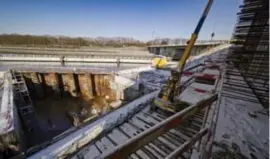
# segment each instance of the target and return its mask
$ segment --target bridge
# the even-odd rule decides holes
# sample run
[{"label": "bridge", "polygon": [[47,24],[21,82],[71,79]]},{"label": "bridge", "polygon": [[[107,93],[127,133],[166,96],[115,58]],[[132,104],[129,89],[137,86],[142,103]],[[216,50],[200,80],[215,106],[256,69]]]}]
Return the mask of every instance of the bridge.
[{"label": "bridge", "polygon": [[[168,45],[153,45],[148,47],[148,51],[151,53],[158,55],[163,55],[169,57],[170,57],[174,60],[179,60],[187,44],[183,43],[184,44]],[[208,41],[206,42],[202,42],[196,43],[191,52],[191,56],[194,56],[199,54],[210,49],[219,45],[227,43],[226,41],[216,41],[210,42],[212,41]]]},{"label": "bridge", "polygon": [[[149,52],[135,50],[131,51],[108,50],[102,51],[103,50],[83,49],[78,49],[56,48],[38,48],[16,47],[0,47],[0,61],[7,62],[11,61],[14,62],[57,62],[61,63],[70,62],[95,63],[115,63],[120,65],[120,63],[145,64],[151,64],[154,54],[164,55],[168,57],[172,57],[173,60],[178,60],[185,48],[186,44],[180,45],[160,45],[152,46],[148,47]],[[191,53],[191,55],[197,55],[210,50],[210,49],[220,45],[224,42],[208,42],[206,43],[197,43]]]},{"label": "bridge", "polygon": [[146,51],[138,50],[127,50],[124,48],[119,49],[111,48],[100,49],[96,48],[74,48],[76,49],[68,48],[49,48],[27,47],[16,47],[0,46],[0,61],[5,62],[55,62],[62,63],[69,62],[94,63],[114,63],[118,64],[122,63],[133,64],[150,64],[153,57],[153,55]]}]

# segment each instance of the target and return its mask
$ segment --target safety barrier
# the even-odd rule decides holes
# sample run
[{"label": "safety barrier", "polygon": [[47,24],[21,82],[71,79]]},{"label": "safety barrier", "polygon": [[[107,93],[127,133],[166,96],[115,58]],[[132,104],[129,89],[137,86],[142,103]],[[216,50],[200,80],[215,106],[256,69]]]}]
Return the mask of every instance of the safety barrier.
[{"label": "safety barrier", "polygon": [[58,55],[43,55],[17,54],[1,54],[0,57],[0,61],[36,61],[55,62],[62,62],[60,61],[69,62],[79,62],[102,63],[141,63],[150,64],[153,57],[149,56],[131,56],[127,55],[125,56],[121,56],[117,55],[113,56],[112,55],[108,56],[100,55],[102,56],[96,55],[70,55],[66,56]]}]

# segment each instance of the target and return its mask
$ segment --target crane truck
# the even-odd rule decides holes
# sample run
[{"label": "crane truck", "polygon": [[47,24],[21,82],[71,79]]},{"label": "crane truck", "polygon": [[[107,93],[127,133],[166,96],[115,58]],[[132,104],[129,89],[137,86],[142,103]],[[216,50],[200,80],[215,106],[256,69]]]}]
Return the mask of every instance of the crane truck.
[{"label": "crane truck", "polygon": [[194,31],[191,36],[185,49],[180,59],[176,68],[171,70],[171,76],[168,81],[167,85],[163,87],[158,95],[154,100],[153,106],[154,108],[158,107],[164,110],[166,110],[172,112],[176,112],[181,110],[185,108],[191,104],[187,102],[179,99],[178,97],[180,93],[181,77],[186,62],[190,55],[191,50],[193,47],[198,37],[198,35],[201,29],[206,18],[213,3],[213,0],[209,0],[199,21]]}]

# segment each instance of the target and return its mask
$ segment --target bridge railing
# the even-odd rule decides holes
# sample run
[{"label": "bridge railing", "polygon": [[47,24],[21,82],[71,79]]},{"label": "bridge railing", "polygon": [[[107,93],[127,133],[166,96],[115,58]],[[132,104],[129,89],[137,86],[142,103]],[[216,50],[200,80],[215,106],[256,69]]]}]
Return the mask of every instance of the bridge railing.
[{"label": "bridge railing", "polygon": [[[123,56],[116,55],[118,56],[106,55],[66,55],[65,58],[73,58],[90,59],[131,59],[146,60],[150,60],[153,58],[150,56],[131,56],[127,55]],[[13,58],[21,57],[28,58],[26,57],[35,58],[58,58],[62,57],[62,55],[58,55],[40,54],[12,54],[8,53],[6,54],[1,54],[0,57],[15,57]]]}]

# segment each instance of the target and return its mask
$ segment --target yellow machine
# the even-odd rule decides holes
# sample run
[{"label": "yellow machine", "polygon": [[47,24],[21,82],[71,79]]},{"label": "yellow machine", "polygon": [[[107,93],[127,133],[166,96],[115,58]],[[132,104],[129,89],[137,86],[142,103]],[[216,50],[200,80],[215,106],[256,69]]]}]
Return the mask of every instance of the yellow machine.
[{"label": "yellow machine", "polygon": [[189,58],[191,50],[194,45],[196,41],[201,28],[213,3],[213,0],[209,0],[199,21],[184,51],[184,52],[181,57],[176,70],[171,70],[171,76],[167,84],[161,91],[158,96],[154,101],[155,106],[156,106],[164,110],[166,110],[172,112],[176,112],[184,108],[185,108],[186,104],[180,101],[175,101],[174,98],[180,94],[180,88],[181,74],[185,65],[187,59]]},{"label": "yellow machine", "polygon": [[158,69],[161,69],[166,67],[168,62],[167,57],[165,56],[160,55],[156,55],[153,59],[152,62],[152,66]]}]

